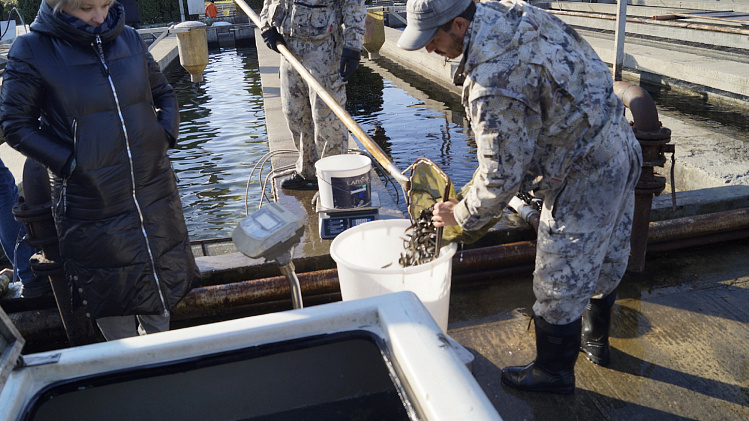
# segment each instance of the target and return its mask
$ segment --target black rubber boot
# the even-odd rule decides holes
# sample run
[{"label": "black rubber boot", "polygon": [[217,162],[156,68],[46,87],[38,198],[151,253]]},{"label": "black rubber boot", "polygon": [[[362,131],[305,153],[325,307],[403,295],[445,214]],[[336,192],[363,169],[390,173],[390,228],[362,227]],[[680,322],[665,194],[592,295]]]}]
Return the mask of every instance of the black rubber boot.
[{"label": "black rubber boot", "polygon": [[317,179],[311,179],[309,180],[304,178],[294,171],[293,173],[285,178],[281,182],[281,188],[291,190],[317,190],[318,186]]},{"label": "black rubber boot", "polygon": [[579,352],[580,344],[581,320],[579,319],[565,325],[552,325],[539,316],[534,316],[537,353],[535,361],[525,366],[505,367],[502,372],[502,382],[519,390],[538,392],[545,392],[568,395],[574,393],[575,385],[574,367]]},{"label": "black rubber boot", "polygon": [[583,314],[582,319],[581,351],[584,352],[589,360],[597,365],[606,366],[610,360],[609,334],[610,330],[612,310],[616,297],[617,292],[615,290],[601,299],[591,299],[589,304]]}]

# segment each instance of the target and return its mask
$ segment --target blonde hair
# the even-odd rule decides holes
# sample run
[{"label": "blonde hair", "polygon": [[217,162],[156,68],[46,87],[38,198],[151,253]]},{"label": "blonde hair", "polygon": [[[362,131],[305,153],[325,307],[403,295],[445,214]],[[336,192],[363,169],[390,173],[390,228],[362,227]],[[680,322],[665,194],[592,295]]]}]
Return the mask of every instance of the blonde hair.
[{"label": "blonde hair", "polygon": [[66,5],[69,9],[76,10],[80,7],[84,0],[44,0],[52,9],[54,13],[59,13]]}]

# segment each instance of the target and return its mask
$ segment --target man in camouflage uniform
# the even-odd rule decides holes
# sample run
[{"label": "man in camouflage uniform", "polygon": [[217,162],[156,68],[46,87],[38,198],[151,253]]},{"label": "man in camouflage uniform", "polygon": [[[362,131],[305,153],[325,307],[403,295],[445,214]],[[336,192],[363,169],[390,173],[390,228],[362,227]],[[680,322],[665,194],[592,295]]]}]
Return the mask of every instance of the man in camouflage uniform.
[{"label": "man in camouflage uniform", "polygon": [[641,170],[641,150],[624,115],[624,106],[613,90],[613,79],[608,67],[575,31],[554,16],[519,0],[473,2],[469,0],[409,0],[407,4],[407,27],[397,44],[408,51],[423,48],[452,59],[463,55],[457,76],[464,77],[462,100],[476,137],[479,168],[472,187],[463,200],[436,204],[433,219],[436,226],[460,224],[466,230],[478,229],[503,210],[515,193],[530,191],[543,198],[533,285],[536,301],[533,307],[536,334],[537,358],[528,366],[504,368],[502,382],[518,389],[568,394],[574,392],[574,365],[580,349],[596,364],[607,365],[609,358],[608,334],[615,291],[626,269],[634,204],[634,189]]},{"label": "man in camouflage uniform", "polygon": [[[331,95],[343,107],[346,101],[345,84],[358,66],[363,39],[366,10],[363,0],[265,0],[260,16],[262,36],[267,46],[277,52],[277,43],[285,45],[292,54]],[[317,189],[314,163],[323,157],[346,153],[348,149],[348,132],[344,124],[305,82],[288,61],[282,58],[280,69],[282,107],[298,153],[295,172],[280,183],[283,189]]]}]

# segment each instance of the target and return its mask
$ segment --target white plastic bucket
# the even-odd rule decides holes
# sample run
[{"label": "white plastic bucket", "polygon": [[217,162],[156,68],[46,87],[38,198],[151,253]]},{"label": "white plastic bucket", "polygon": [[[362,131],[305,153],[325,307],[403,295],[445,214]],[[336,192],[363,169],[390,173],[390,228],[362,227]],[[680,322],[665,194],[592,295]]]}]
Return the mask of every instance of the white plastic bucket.
[{"label": "white plastic bucket", "polygon": [[323,208],[334,209],[345,209],[370,206],[371,202],[370,170],[372,166],[370,158],[359,154],[342,154],[322,158],[315,163],[316,173],[318,180],[320,204]]},{"label": "white plastic bucket", "polygon": [[447,331],[451,282],[452,259],[457,249],[456,243],[443,247],[438,258],[426,264],[404,268],[398,263],[401,253],[405,253],[403,236],[411,221],[405,219],[390,219],[368,222],[349,229],[338,235],[332,242],[330,251],[332,258],[336,261],[342,298],[345,301],[402,291],[412,291],[417,295],[443,332]]}]

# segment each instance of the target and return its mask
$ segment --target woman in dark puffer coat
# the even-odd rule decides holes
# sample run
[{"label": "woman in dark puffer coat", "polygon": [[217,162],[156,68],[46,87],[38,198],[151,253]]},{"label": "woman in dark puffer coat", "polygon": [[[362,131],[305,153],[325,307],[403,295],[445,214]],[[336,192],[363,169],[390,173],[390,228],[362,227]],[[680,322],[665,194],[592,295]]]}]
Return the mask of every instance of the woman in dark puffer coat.
[{"label": "woman in dark puffer coat", "polygon": [[[179,119],[175,94],[136,31],[124,26],[123,6],[110,0],[44,0],[29,34],[18,37],[10,50],[0,93],[0,125],[9,144],[18,151],[45,166],[51,174],[53,186],[53,208],[66,274],[90,317],[95,318],[107,340],[168,329],[170,311],[199,280],[199,273],[191,251],[175,179],[166,150],[177,142]],[[140,325],[135,332],[135,315]]]}]

